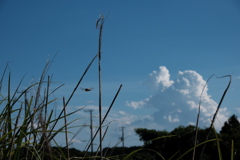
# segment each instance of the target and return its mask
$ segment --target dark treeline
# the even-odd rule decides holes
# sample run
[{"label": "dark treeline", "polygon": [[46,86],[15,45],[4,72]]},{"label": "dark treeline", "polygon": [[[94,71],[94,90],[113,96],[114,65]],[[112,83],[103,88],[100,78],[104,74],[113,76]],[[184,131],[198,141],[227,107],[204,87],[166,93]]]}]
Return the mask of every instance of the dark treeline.
[{"label": "dark treeline", "polygon": [[[135,132],[140,136],[140,140],[144,142],[143,148],[153,150],[157,152],[156,154],[151,151],[151,156],[147,159],[161,159],[157,153],[159,153],[166,159],[176,159],[188,151],[190,151],[182,159],[189,160],[193,158],[193,148],[195,140],[195,136],[196,130],[195,126],[190,125],[185,127],[184,126],[180,126],[169,132],[165,130],[163,131],[150,130],[142,128],[135,129]],[[218,149],[217,140],[210,141],[206,143],[206,146],[203,153],[202,160],[208,160],[219,159],[219,156],[222,156],[223,159],[231,159],[231,155],[236,159],[240,159],[240,124],[236,116],[232,115],[224,125],[218,134],[213,128],[211,131],[208,140],[219,139],[220,145],[220,152]],[[197,144],[201,144],[202,142],[206,142],[206,137],[209,131],[209,127],[204,129],[198,128]],[[201,145],[196,148],[195,159],[197,160],[202,152],[204,145]],[[192,149],[191,151],[188,150]]]},{"label": "dark treeline", "polygon": [[[140,140],[144,142],[144,146],[134,147],[122,147],[104,148],[103,151],[104,157],[108,157],[108,159],[121,159],[124,157],[129,156],[128,159],[135,160],[135,159],[154,160],[162,159],[161,156],[165,159],[170,159],[174,160],[179,158],[180,156],[185,155],[180,159],[189,160],[193,160],[193,148],[195,140],[195,136],[196,130],[195,126],[188,125],[190,126],[180,126],[169,132],[165,130],[161,131],[145,129],[146,128],[139,128],[135,129],[136,134],[139,136]],[[219,159],[219,155],[224,159],[231,159],[231,156],[233,156],[235,160],[240,159],[240,124],[236,116],[232,115],[224,125],[218,133],[213,129],[211,130],[209,138],[209,142],[207,142],[203,153],[202,160],[210,160]],[[209,128],[203,128],[205,129],[198,128],[197,145],[203,143],[201,142],[206,142],[206,136],[209,132]],[[84,157],[84,152],[72,148],[69,150],[71,157]],[[67,155],[67,150],[62,147],[60,151],[64,153],[59,153],[59,148],[55,147],[52,147],[55,158],[62,158],[58,156],[62,154]],[[202,151],[203,145],[199,145],[196,149],[195,156],[195,160],[198,160]],[[92,154],[88,153],[84,159],[92,159]],[[220,143],[220,152],[217,143],[218,138]],[[97,153],[93,153],[94,156]],[[186,154],[184,153],[189,152]]]},{"label": "dark treeline", "polygon": [[[165,159],[177,159],[181,156],[184,156],[179,159],[189,160],[193,160],[193,151],[195,139],[196,130],[195,126],[190,125],[188,126],[180,126],[169,132],[165,130],[161,131],[145,129],[146,128],[139,128],[135,129],[136,134],[139,135],[140,141],[144,141],[144,145],[140,147],[120,148],[114,148],[108,149],[109,156],[112,155],[120,155],[124,153],[127,155],[134,151],[139,151],[131,155],[131,159],[143,159],[147,160],[162,159],[161,156]],[[231,159],[231,155],[235,160],[240,159],[240,124],[238,120],[236,115],[232,115],[224,124],[219,133],[214,129],[211,130],[207,142],[206,137],[209,132],[209,128],[203,128],[205,129],[198,128],[197,143],[195,154],[195,160],[199,160],[200,154],[203,153],[202,158],[202,160],[209,160],[220,159],[219,156],[223,159]],[[204,141],[206,145],[204,151],[203,150],[204,144],[203,146]],[[217,143],[217,142],[219,142],[219,148]]]}]

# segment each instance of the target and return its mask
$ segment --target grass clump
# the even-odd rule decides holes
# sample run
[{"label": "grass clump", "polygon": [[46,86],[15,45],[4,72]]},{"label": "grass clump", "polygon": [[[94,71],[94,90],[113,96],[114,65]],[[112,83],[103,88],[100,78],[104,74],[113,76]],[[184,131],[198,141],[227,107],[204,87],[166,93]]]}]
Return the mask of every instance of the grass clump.
[{"label": "grass clump", "polygon": [[[58,99],[54,98],[51,99],[51,95],[63,85],[58,86],[51,91],[50,90],[50,86],[53,82],[51,81],[52,77],[48,76],[45,81],[46,74],[52,61],[47,61],[39,81],[31,85],[22,91],[20,89],[23,79],[22,79],[15,90],[11,86],[11,72],[8,73],[7,82],[7,93],[0,93],[0,105],[1,109],[0,118],[0,159],[7,160],[16,159],[59,159],[53,156],[52,151],[52,145],[56,145],[55,140],[56,135],[64,131],[74,120],[70,122],[66,122],[58,128],[56,128],[56,124],[60,122],[61,119],[68,117],[81,109],[75,111],[64,115],[59,114],[56,119],[56,116],[52,116],[56,108],[52,107],[52,104]],[[3,81],[7,73],[7,65],[2,76],[0,84],[1,88],[3,85]],[[31,92],[30,96],[27,95]]]}]

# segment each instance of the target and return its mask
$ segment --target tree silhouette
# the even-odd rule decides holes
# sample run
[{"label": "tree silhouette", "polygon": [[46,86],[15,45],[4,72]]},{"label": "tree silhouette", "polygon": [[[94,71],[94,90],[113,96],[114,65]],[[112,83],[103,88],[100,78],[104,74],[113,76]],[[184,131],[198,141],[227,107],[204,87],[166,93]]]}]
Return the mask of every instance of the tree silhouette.
[{"label": "tree silhouette", "polygon": [[[225,122],[223,127],[222,127],[220,132],[221,138],[223,141],[221,147],[224,152],[223,153],[223,159],[230,159],[232,152],[231,154],[231,149],[235,149],[234,150],[234,158],[236,159],[240,159],[240,123],[238,120],[236,115],[232,115],[228,120],[229,121]],[[232,148],[232,142],[234,147]]]},{"label": "tree silhouette", "polygon": [[[179,157],[194,147],[195,135],[195,126],[190,125],[188,126],[180,126],[169,132],[165,130],[163,131],[150,130],[141,128],[135,129],[135,132],[139,135],[140,139],[140,140],[144,142],[144,147],[150,149],[154,150],[161,154],[165,159],[171,159],[169,158],[175,159]],[[218,150],[217,148],[216,141],[212,141],[214,142],[209,142],[203,155],[203,156],[202,160],[213,159],[218,159]],[[204,129],[199,128],[198,137],[198,143],[204,142],[206,140],[206,136],[209,131],[209,127]],[[184,155],[183,159],[186,160],[192,160],[193,150],[189,152],[187,153],[189,154]],[[196,156],[194,157],[199,157],[201,149],[199,146],[196,150]],[[214,132],[210,132],[209,139],[214,139],[216,138]]]}]

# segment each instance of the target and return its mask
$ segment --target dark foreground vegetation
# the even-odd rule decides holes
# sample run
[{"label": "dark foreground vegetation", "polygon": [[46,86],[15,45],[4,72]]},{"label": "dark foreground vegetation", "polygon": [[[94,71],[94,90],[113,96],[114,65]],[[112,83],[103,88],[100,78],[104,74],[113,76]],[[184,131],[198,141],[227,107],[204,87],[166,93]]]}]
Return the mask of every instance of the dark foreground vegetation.
[{"label": "dark foreground vegetation", "polygon": [[[179,159],[179,157],[183,156],[182,159],[187,160],[192,160],[195,135],[195,127],[190,125],[185,127],[181,125],[170,132],[166,131],[149,130],[144,128],[135,129],[136,134],[140,136],[140,140],[144,142],[144,146],[122,147],[114,147],[112,148],[108,147],[103,149],[103,155],[109,159],[123,159],[129,156],[128,160],[129,159],[134,160],[142,159],[147,160],[156,160],[164,158],[165,159]],[[236,116],[232,115],[227,122],[226,121],[218,134],[213,130],[212,130],[203,155],[202,160],[215,160],[220,159],[227,160],[232,158],[236,160],[240,159],[240,124]],[[85,151],[80,151],[74,148],[70,148],[69,153],[73,159],[78,159],[85,156],[85,159],[92,159],[98,155],[96,152],[91,153],[89,152],[85,155]],[[67,158],[68,150],[65,148],[51,147],[52,156],[60,160],[65,155]],[[206,135],[210,128],[200,129],[199,127],[198,142],[196,143],[200,144],[206,141]],[[200,145],[196,150],[195,160],[199,158],[204,145]],[[30,150],[22,148],[21,153],[20,159],[25,158],[26,154]],[[218,150],[218,146],[216,136],[220,143],[220,150]],[[219,156],[220,153],[221,159]]]}]

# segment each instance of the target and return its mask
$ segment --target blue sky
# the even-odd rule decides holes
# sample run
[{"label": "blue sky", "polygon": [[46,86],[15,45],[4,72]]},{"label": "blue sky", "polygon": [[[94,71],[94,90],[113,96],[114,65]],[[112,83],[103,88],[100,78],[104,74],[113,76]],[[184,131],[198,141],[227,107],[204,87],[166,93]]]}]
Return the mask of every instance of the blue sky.
[{"label": "blue sky", "polygon": [[[110,113],[108,120],[110,128],[104,145],[114,146],[121,135],[120,127],[124,126],[127,138],[125,144],[129,146],[141,144],[134,132],[133,128],[145,128],[161,130],[166,129],[170,131],[180,125],[186,125],[195,123],[200,92],[207,79],[213,74],[220,76],[227,75],[232,75],[232,84],[222,105],[222,109],[219,113],[217,128],[221,128],[225,120],[233,114],[240,115],[239,97],[240,89],[240,44],[240,3],[236,0],[226,1],[222,0],[202,1],[186,0],[182,1],[176,0],[169,1],[159,0],[146,1],[140,0],[134,1],[115,1],[111,0],[91,1],[76,0],[68,1],[31,1],[1,0],[0,5],[0,51],[1,55],[0,64],[3,72],[5,65],[9,62],[13,86],[14,88],[26,72],[22,89],[27,86],[33,81],[38,81],[47,59],[51,59],[57,54],[48,73],[53,76],[53,81],[60,82],[66,84],[54,95],[60,99],[57,105],[61,107],[61,97],[69,96],[88,64],[97,52],[99,30],[94,26],[100,13],[108,15],[103,30],[102,55],[102,74],[103,100],[104,112],[110,104],[120,84],[124,85]],[[98,117],[98,89],[97,60],[90,69],[80,87],[94,87],[93,91],[86,93],[79,89],[69,105],[69,111],[87,105],[86,109],[94,109],[94,117]],[[216,106],[228,82],[229,78],[219,79],[213,78],[204,93],[201,126],[208,126],[209,120],[213,115]],[[89,129],[85,128],[76,139],[73,147],[83,149],[89,136]],[[89,123],[89,113],[81,111],[71,118],[84,117],[78,124]],[[96,126],[98,118],[93,118]]]}]

